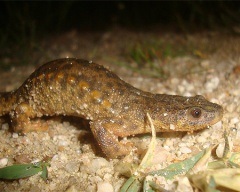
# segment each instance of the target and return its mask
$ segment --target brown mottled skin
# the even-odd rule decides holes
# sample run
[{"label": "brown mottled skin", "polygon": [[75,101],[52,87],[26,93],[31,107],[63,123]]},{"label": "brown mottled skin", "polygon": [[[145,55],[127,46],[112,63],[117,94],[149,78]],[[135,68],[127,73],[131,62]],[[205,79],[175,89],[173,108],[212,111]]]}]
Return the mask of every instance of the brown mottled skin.
[{"label": "brown mottled skin", "polygon": [[0,116],[10,114],[12,125],[15,131],[20,132],[26,132],[39,129],[37,122],[34,118],[43,116],[64,115],[78,116],[90,120],[90,126],[92,131],[102,150],[109,158],[113,158],[126,155],[130,152],[131,148],[129,144],[118,140],[118,137],[123,137],[138,134],[151,132],[146,116],[147,112],[151,116],[154,125],[157,132],[164,132],[185,131],[190,132],[204,128],[221,120],[223,113],[222,107],[206,100],[203,96],[185,97],[175,95],[157,94],[142,91],[123,81],[116,75],[102,66],[85,60],[69,58],[55,60],[45,64],[38,69],[25,81],[21,87],[14,91],[5,93],[0,93]]}]

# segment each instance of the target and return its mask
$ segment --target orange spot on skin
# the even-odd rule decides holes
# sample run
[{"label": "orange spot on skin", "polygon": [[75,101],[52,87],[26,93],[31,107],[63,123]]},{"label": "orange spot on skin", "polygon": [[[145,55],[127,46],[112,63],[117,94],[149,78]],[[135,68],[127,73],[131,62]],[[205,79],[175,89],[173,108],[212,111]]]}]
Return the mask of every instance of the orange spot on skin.
[{"label": "orange spot on skin", "polygon": [[88,90],[89,88],[89,84],[88,83],[84,81],[80,81],[79,83],[79,87],[83,90]]},{"label": "orange spot on skin", "polygon": [[110,108],[112,104],[108,101],[106,100],[105,99],[102,103],[102,106],[106,108]]},{"label": "orange spot on skin", "polygon": [[49,73],[45,75],[45,79],[50,80],[52,79],[53,75],[53,73]]},{"label": "orange spot on skin", "polygon": [[59,81],[63,79],[64,78],[64,74],[62,73],[58,73],[56,77],[56,80]]},{"label": "orange spot on skin", "polygon": [[76,83],[76,79],[73,77],[69,76],[67,79],[68,83],[71,84],[75,84]]},{"label": "orange spot on skin", "polygon": [[47,79],[51,79],[51,78],[53,75],[53,73],[48,73],[50,74],[47,74],[45,78]]},{"label": "orange spot on skin", "polygon": [[96,90],[91,92],[91,97],[95,100],[101,99],[101,95],[103,95],[98,91]]}]

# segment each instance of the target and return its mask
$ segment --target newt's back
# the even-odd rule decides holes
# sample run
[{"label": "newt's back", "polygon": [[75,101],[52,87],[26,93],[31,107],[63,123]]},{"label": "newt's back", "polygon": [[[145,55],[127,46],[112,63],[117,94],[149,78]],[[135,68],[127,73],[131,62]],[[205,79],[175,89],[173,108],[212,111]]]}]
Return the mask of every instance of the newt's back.
[{"label": "newt's back", "polygon": [[85,60],[77,59],[58,59],[42,66],[31,75],[16,92],[15,94],[22,97],[17,100],[27,101],[38,114],[38,116],[59,114],[81,116],[91,120],[112,115],[112,111],[119,114],[121,111],[122,100],[126,99],[130,94],[137,94],[132,90],[136,90],[135,88],[121,80],[119,77],[102,66]]}]

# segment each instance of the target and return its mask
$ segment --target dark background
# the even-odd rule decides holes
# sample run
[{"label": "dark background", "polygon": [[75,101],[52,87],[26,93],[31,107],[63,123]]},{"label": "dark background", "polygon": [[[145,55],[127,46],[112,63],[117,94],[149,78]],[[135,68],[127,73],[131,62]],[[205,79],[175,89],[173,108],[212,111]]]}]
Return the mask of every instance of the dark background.
[{"label": "dark background", "polygon": [[37,33],[41,32],[52,33],[59,32],[73,28],[81,30],[96,30],[103,29],[114,26],[120,26],[130,28],[146,29],[146,27],[160,26],[173,27],[177,30],[181,30],[183,24],[186,28],[197,29],[223,27],[228,27],[234,25],[239,24],[240,20],[240,3],[237,1],[213,1],[209,2],[205,1],[183,1],[179,2],[167,1],[153,2],[139,1],[111,1],[107,2],[89,1],[63,1],[59,2],[55,1],[23,2],[2,1],[0,4],[0,15],[1,33],[6,32],[10,34],[15,33],[24,29],[30,33],[30,27],[34,27]]},{"label": "dark background", "polygon": [[240,3],[236,1],[172,1],[146,2],[148,1],[110,1],[106,2],[102,1],[48,1],[22,1],[18,2],[10,1],[0,1],[0,47],[1,51],[0,56],[4,56],[10,53],[9,49],[18,47],[29,46],[32,42],[53,34],[58,34],[73,29],[81,31],[93,31],[110,29],[114,27],[118,27],[127,28],[133,30],[152,30],[157,28],[161,30],[170,30],[177,33],[182,32],[187,33],[198,32],[202,30],[227,30],[231,32],[234,26],[239,26],[240,22]]}]

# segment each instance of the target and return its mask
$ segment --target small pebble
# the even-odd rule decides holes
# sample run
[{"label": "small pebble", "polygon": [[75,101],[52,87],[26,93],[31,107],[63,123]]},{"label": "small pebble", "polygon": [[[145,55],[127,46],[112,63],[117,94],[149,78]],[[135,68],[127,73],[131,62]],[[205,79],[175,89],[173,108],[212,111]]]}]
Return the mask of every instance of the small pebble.
[{"label": "small pebble", "polygon": [[186,147],[186,143],[181,142],[181,143],[178,144],[179,147]]},{"label": "small pebble", "polygon": [[79,169],[80,166],[79,163],[73,161],[68,163],[67,164],[65,167],[66,171],[68,171],[70,173],[76,173]]},{"label": "small pebble", "polygon": [[212,77],[212,78],[208,80],[205,84],[205,88],[209,91],[212,91],[218,87],[220,81],[218,77]]},{"label": "small pebble", "polygon": [[8,159],[7,158],[4,158],[0,159],[0,168],[5,167],[7,165],[8,161]]},{"label": "small pebble", "polygon": [[183,92],[183,96],[190,97],[193,95],[189,92],[187,90],[184,94]]},{"label": "small pebble", "polygon": [[181,85],[180,85],[177,87],[179,92],[182,93],[186,92],[185,91],[185,87]]},{"label": "small pebble", "polygon": [[69,144],[69,142],[64,140],[61,140],[58,142],[59,146],[68,146]]},{"label": "small pebble", "polygon": [[236,104],[234,103],[229,104],[226,108],[227,110],[227,111],[231,113],[235,110],[236,106]]},{"label": "small pebble", "polygon": [[180,149],[181,153],[186,154],[193,152],[192,151],[190,148],[186,147],[181,147]]},{"label": "small pebble", "polygon": [[103,179],[105,180],[109,180],[108,181],[112,179],[113,177],[113,175],[108,173],[105,174]]},{"label": "small pebble", "polygon": [[166,139],[163,146],[165,147],[163,148],[167,147],[165,148],[171,148],[173,146],[174,142],[174,140],[172,139]]},{"label": "small pebble", "polygon": [[18,133],[13,133],[12,136],[12,138],[16,139],[17,137],[18,139]]},{"label": "small pebble", "polygon": [[110,165],[108,161],[106,159],[102,158],[95,158],[97,159],[93,159],[90,164],[89,171],[92,173],[96,173],[97,170],[103,167],[106,167]]},{"label": "small pebble", "polygon": [[236,116],[234,119],[233,117],[230,121],[230,124],[233,125],[239,122],[239,120]]},{"label": "small pebble", "polygon": [[225,145],[224,143],[220,143],[217,148],[216,151],[216,153],[217,157],[222,158],[223,156]]},{"label": "small pebble", "polygon": [[209,67],[210,63],[210,61],[208,60],[204,60],[200,63],[202,67],[207,68]]},{"label": "small pebble", "polygon": [[202,147],[205,149],[205,148],[209,148],[211,145],[211,143],[209,142],[205,143],[204,143]]},{"label": "small pebble", "polygon": [[112,185],[108,182],[101,182],[97,184],[97,192],[113,192],[114,190]]},{"label": "small pebble", "polygon": [[185,176],[186,177],[181,177],[179,180],[177,187],[177,190],[175,191],[184,191],[193,192],[193,189],[189,181],[189,179]]},{"label": "small pebble", "polygon": [[65,192],[78,192],[78,191],[74,185],[73,185],[69,187]]},{"label": "small pebble", "polygon": [[206,142],[206,137],[200,136],[196,138],[196,139],[198,143],[202,143]]},{"label": "small pebble", "polygon": [[215,129],[221,129],[222,127],[222,121],[217,122],[216,124],[212,125],[212,128]]},{"label": "small pebble", "polygon": [[182,83],[183,86],[185,87],[186,91],[190,91],[194,90],[194,85],[185,80],[183,80]]},{"label": "small pebble", "polygon": [[235,96],[239,96],[240,94],[240,90],[238,89],[233,90],[231,91],[231,95]]},{"label": "small pebble", "polygon": [[171,84],[178,85],[179,83],[179,79],[177,78],[173,78],[169,81],[171,81]]}]

